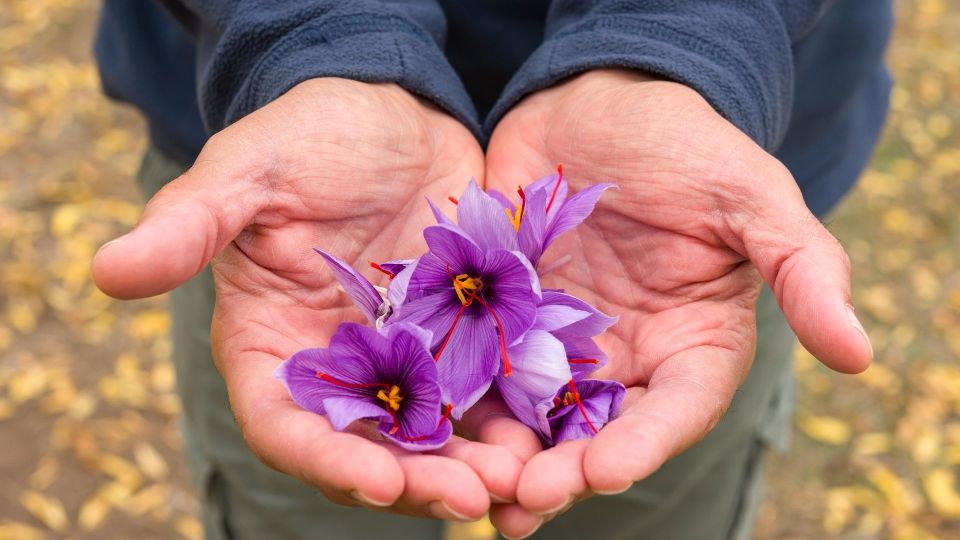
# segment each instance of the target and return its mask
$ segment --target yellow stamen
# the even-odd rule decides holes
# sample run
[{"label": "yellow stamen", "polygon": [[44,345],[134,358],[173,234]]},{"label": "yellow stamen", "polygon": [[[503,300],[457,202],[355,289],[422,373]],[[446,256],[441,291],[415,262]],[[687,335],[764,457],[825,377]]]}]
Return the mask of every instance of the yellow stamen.
[{"label": "yellow stamen", "polygon": [[395,411],[399,410],[401,401],[404,399],[400,394],[400,390],[398,386],[392,385],[388,393],[381,389],[377,394],[377,398],[385,402],[387,406]]},{"label": "yellow stamen", "polygon": [[518,205],[512,213],[510,209],[504,209],[514,229],[518,232],[519,230],[521,221],[523,216],[524,210],[521,205]]},{"label": "yellow stamen", "polygon": [[[459,274],[453,278],[454,289],[463,306],[470,303],[475,295],[479,291],[482,286],[482,281],[478,278],[472,278],[466,274]],[[463,292],[468,290],[470,298]]]},{"label": "yellow stamen", "polygon": [[568,391],[565,394],[562,402],[564,406],[568,406],[576,402],[577,398],[572,392]]}]

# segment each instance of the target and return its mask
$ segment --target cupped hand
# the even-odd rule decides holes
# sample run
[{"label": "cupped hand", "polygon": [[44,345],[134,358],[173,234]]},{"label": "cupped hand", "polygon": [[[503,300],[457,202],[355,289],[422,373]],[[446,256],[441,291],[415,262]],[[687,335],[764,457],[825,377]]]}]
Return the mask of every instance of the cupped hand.
[{"label": "cupped hand", "polygon": [[487,155],[487,185],[508,193],[531,178],[542,177],[560,162],[573,191],[595,182],[615,182],[620,189],[606,192],[591,218],[552,247],[552,254],[572,255],[572,259],[544,277],[544,286],[563,288],[621,319],[600,340],[611,361],[595,376],[615,379],[629,387],[623,413],[591,440],[568,442],[536,455],[526,463],[517,488],[518,504],[499,505],[490,512],[495,525],[507,536],[524,536],[574,502],[593,493],[619,493],[658,469],[664,462],[703,438],[720,420],[750,368],[755,348],[755,303],[763,280],[771,287],[788,321],[804,346],[827,366],[844,373],[865,370],[872,357],[871,346],[851,307],[849,261],[839,243],[807,209],[789,171],[715,111],[698,93],[680,84],[652,79],[633,72],[593,71],[526,98],[501,121],[493,134]]},{"label": "cupped hand", "polygon": [[[471,177],[483,173],[483,153],[470,133],[458,122],[393,85],[375,85],[337,79],[315,79],[302,84],[211,138],[190,170],[160,191],[148,204],[135,230],[103,247],[94,260],[94,277],[102,291],[119,298],[137,298],[163,293],[190,279],[212,260],[217,299],[212,328],[213,356],[228,388],[231,406],[250,449],[266,464],[314,485],[334,502],[408,514],[453,519],[477,519],[487,511],[490,500],[513,500],[521,465],[515,449],[454,438],[441,449],[424,455],[407,452],[358,432],[335,432],[325,418],[298,408],[272,374],[278,363],[302,348],[325,346],[339,321],[360,318],[312,248],[318,247],[368,270],[367,262],[414,257],[425,251],[421,230],[432,221],[424,196],[438,200],[461,191]],[[486,405],[470,416],[464,429],[492,440],[511,440],[511,433],[523,431],[496,413],[496,405]]]}]

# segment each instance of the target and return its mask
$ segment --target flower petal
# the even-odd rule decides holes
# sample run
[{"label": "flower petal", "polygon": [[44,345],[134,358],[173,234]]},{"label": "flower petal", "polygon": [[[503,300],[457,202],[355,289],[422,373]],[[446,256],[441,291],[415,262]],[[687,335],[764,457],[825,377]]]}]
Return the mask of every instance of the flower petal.
[{"label": "flower petal", "polygon": [[471,181],[461,197],[457,206],[457,223],[483,250],[500,249],[516,250],[518,246],[516,233],[501,203],[481,190],[477,185],[475,181]]},{"label": "flower petal", "polygon": [[572,375],[570,368],[566,361],[566,355],[562,344],[548,333],[543,331],[533,330],[525,334],[522,339],[509,348],[512,372],[510,376],[505,376],[502,368],[497,378],[497,385],[502,397],[513,413],[519,420],[545,437],[549,437],[550,429],[545,417],[538,418],[536,405],[546,399],[550,399],[555,396],[557,389],[571,379]]},{"label": "flower petal", "polygon": [[540,301],[540,288],[539,279],[529,262],[520,253],[501,250],[487,252],[484,269],[480,272],[488,289],[483,295],[487,306],[497,317],[502,325],[507,344],[511,344],[528,330],[535,320],[537,307]]},{"label": "flower petal", "polygon": [[547,223],[547,218],[545,208],[549,194],[542,190],[538,190],[526,195],[526,208],[521,219],[517,237],[519,249],[530,261],[533,267],[537,266],[545,248],[545,238]]},{"label": "flower petal", "polygon": [[441,388],[443,392],[443,401],[453,405],[452,417],[459,419],[465,411],[479,400],[489,387],[500,366],[499,338],[494,323],[480,312],[475,311],[482,306],[474,305],[467,308],[449,336],[450,337],[437,360]]},{"label": "flower petal", "polygon": [[394,434],[390,434],[391,424],[384,422],[380,424],[380,431],[383,436],[395,444],[405,449],[413,451],[422,451],[431,450],[442,447],[450,437],[453,431],[452,423],[448,420],[443,420],[431,434],[412,437],[405,437],[401,430]]},{"label": "flower petal", "polygon": [[599,335],[617,322],[619,318],[609,316],[601,312],[586,302],[572,295],[559,291],[550,289],[542,292],[543,299],[540,304],[541,308],[548,306],[563,306],[570,309],[588,313],[589,316],[560,327],[551,329],[555,334],[578,337]]},{"label": "flower petal", "polygon": [[[607,364],[608,358],[606,355],[596,344],[592,338],[588,337],[568,337],[556,336],[563,343],[568,361],[574,380],[578,382],[602,367]],[[584,360],[593,360],[596,362],[584,362]]]},{"label": "flower petal", "polygon": [[419,260],[414,260],[401,271],[397,273],[390,283],[388,288],[387,299],[392,309],[396,310],[406,300],[409,282],[410,278],[415,270]]},{"label": "flower petal", "polygon": [[[437,260],[433,263],[443,271],[443,275],[462,273],[475,273],[481,266],[484,259],[483,252],[477,243],[472,239],[461,229],[452,225],[436,225],[425,228],[423,235],[429,248],[429,254]],[[411,279],[411,287],[418,279],[417,272]],[[424,263],[425,256],[420,259],[419,267]],[[448,285],[452,286],[452,282],[448,279]]]},{"label": "flower petal", "polygon": [[320,414],[324,414],[323,399],[334,396],[353,395],[348,389],[337,388],[325,383],[317,377],[317,372],[325,372],[328,366],[333,363],[326,349],[315,348],[300,351],[279,365],[273,373],[274,377],[283,382],[295,403],[304,409]]},{"label": "flower petal", "polygon": [[427,202],[430,208],[432,213],[438,224],[447,224],[452,225],[455,223],[451,219],[444,214],[441,209],[437,206],[427,197]]},{"label": "flower petal", "polygon": [[[589,186],[575,194],[561,204],[556,214],[549,217],[544,240],[544,250],[562,233],[577,226],[589,216],[603,192],[608,189],[616,186],[610,183],[603,183]],[[551,214],[554,208],[551,207]]]},{"label": "flower petal", "polygon": [[324,399],[325,413],[335,430],[341,431],[355,421],[363,419],[389,420],[390,416],[383,407],[379,406],[370,400],[350,397],[332,397]]},{"label": "flower petal", "polygon": [[344,261],[319,249],[313,249],[324,258],[337,280],[354,303],[373,324],[377,319],[377,312],[383,302],[383,300],[378,292],[370,282]]}]

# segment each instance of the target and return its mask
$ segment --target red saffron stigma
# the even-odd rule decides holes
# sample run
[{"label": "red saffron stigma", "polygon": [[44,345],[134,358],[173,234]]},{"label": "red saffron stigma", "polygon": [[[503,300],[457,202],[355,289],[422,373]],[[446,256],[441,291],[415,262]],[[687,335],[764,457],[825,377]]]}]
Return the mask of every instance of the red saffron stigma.
[{"label": "red saffron stigma", "polygon": [[351,388],[381,388],[390,389],[390,385],[386,383],[349,383],[335,378],[323,372],[317,371],[315,376],[320,379],[342,387]]},{"label": "red saffron stigma", "polygon": [[464,312],[472,303],[472,299],[477,297],[472,295],[468,303],[462,304],[455,317],[449,329],[445,335],[445,337],[440,347],[435,354],[434,357],[435,362],[437,362],[450,341],[453,332],[456,326]]},{"label": "red saffron stigma", "polygon": [[549,212],[552,205],[556,196],[561,182],[563,178],[562,164],[558,164],[557,170],[558,172],[558,178],[553,190],[551,197],[546,207],[545,212]]},{"label": "red saffron stigma", "polygon": [[453,404],[451,403],[444,406],[444,411],[438,423],[438,427],[443,424],[443,422],[447,420],[452,412],[453,408]]},{"label": "red saffron stigma", "polygon": [[511,376],[512,371],[505,340],[505,335],[502,323],[497,315],[491,307],[481,298],[475,295],[475,297],[480,304],[487,309],[494,319],[499,334],[501,349],[501,354],[504,361],[504,376],[507,377]]},{"label": "red saffron stigma", "polygon": [[395,278],[396,274],[384,268],[380,265],[372,261],[368,261],[370,266],[375,269],[387,275],[391,280]]},{"label": "red saffron stigma", "polygon": [[521,219],[525,213],[526,197],[524,192],[521,186],[517,186],[517,192],[521,200],[521,206],[520,211]]},{"label": "red saffron stigma", "polygon": [[599,364],[599,360],[595,359],[590,359],[575,358],[571,359],[567,359],[568,363],[575,364]]},{"label": "red saffron stigma", "polygon": [[453,203],[453,204],[458,205],[459,203],[458,199],[453,196],[448,196],[448,200]]},{"label": "red saffron stigma", "polygon": [[586,421],[587,424],[595,434],[598,433],[598,430],[593,424],[590,420],[582,403],[580,399],[580,396],[576,389],[575,384],[573,379],[571,379],[568,384],[571,389],[574,399],[580,412]]}]

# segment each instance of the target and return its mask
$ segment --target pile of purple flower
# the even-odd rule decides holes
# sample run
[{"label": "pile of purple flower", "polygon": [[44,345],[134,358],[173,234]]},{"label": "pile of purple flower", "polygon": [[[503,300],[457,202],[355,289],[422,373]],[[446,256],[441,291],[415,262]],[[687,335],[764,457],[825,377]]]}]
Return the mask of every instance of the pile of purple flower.
[{"label": "pile of purple flower", "polygon": [[369,264],[390,278],[389,288],[380,290],[342,260],[318,250],[348,295],[373,326],[342,322],[332,337],[328,348],[303,349],[279,366],[275,375],[285,383],[294,401],[303,408],[326,416],[338,431],[359,419],[378,421],[380,434],[397,445],[414,451],[441,447],[452,433],[451,417],[457,420],[487,392],[496,390],[519,421],[533,429],[546,445],[592,436],[618,414],[626,389],[617,382],[587,378],[608,360],[593,339],[617,321],[562,290],[541,288],[537,268],[544,250],[561,234],[583,222],[610,184],[596,184],[568,197],[568,185],[559,172],[518,190],[520,201],[515,207],[502,193],[483,191],[472,181],[459,200],[450,198],[457,206],[456,224],[428,201],[438,223],[423,232],[429,251],[416,259]]}]

